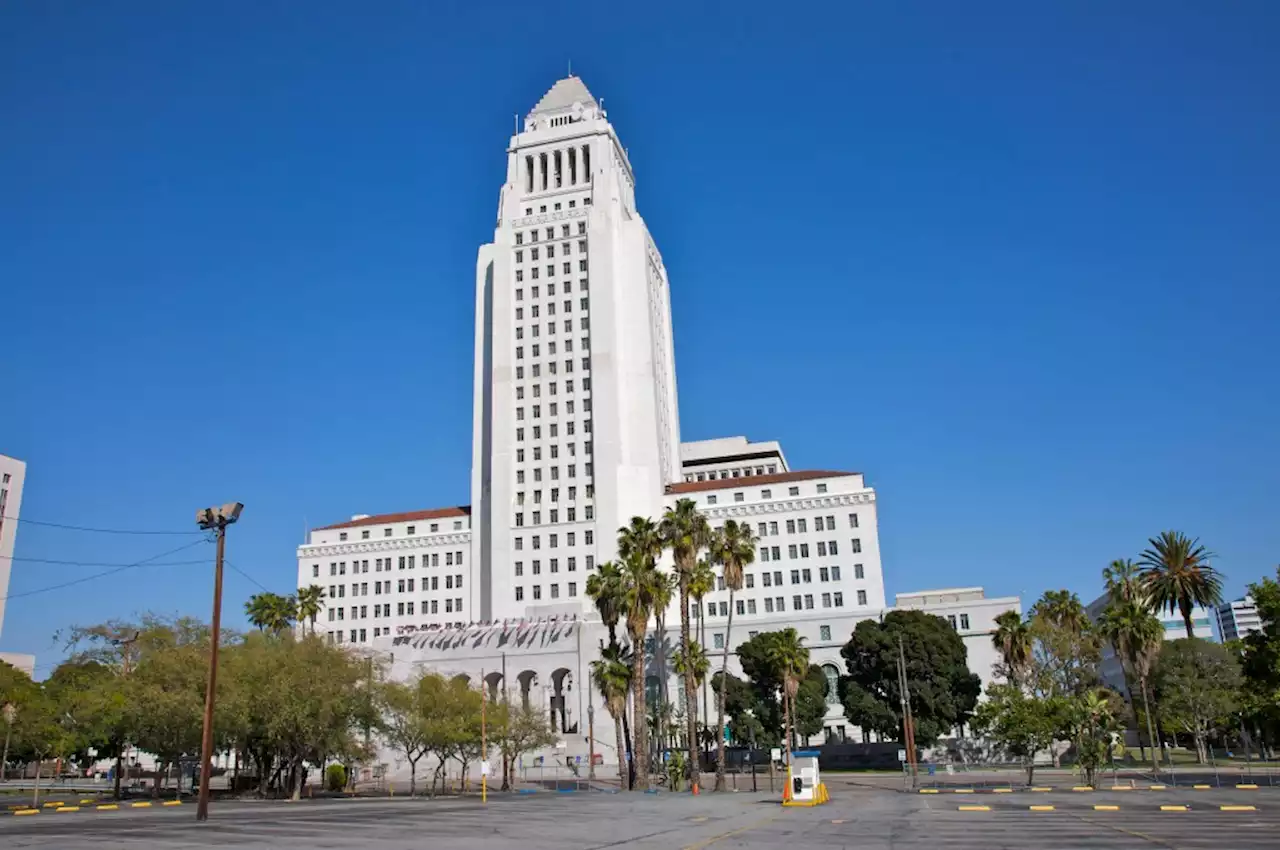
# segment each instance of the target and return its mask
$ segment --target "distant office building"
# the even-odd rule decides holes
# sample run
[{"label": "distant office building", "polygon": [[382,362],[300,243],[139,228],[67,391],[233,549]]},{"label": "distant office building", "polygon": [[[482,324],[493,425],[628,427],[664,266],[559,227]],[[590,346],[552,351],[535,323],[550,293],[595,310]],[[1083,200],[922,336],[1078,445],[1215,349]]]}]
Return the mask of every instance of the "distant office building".
[{"label": "distant office building", "polygon": [[[1123,667],[1113,648],[1108,644],[1103,645],[1100,670],[1103,683],[1123,693],[1125,688]],[[1175,640],[1187,637],[1185,623],[1180,613],[1170,614],[1167,609],[1155,613],[1164,627],[1164,640]],[[1193,637],[1213,641],[1214,634],[1210,612],[1205,607],[1198,606],[1192,609]],[[1109,595],[1104,593],[1089,604],[1085,610],[1091,621],[1096,623],[1109,602]]]},{"label": "distant office building", "polygon": [[1217,607],[1215,611],[1220,637],[1223,642],[1243,638],[1248,634],[1261,631],[1262,625],[1254,600],[1250,595],[1237,600],[1223,603]]},{"label": "distant office building", "polygon": [[26,466],[24,462],[4,455],[0,455],[0,635],[3,634],[4,621],[12,561],[18,529],[18,518],[21,505]]}]

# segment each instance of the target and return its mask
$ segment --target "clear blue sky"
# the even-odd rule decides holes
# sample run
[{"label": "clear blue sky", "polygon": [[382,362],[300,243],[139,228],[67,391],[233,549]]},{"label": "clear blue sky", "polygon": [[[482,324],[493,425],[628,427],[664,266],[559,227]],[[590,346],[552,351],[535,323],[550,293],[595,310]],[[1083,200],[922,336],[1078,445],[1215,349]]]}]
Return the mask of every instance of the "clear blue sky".
[{"label": "clear blue sky", "polygon": [[[230,560],[270,589],[289,591],[304,528],[352,515],[468,502],[475,248],[490,238],[511,126],[571,64],[607,106],[638,170],[639,202],[671,269],[683,437],[737,435],[782,440],[793,466],[863,470],[878,490],[887,591],[967,583],[1031,598],[1049,586],[1095,594],[1101,568],[1167,527],[1198,535],[1218,554],[1233,594],[1280,562],[1277,336],[1280,311],[1280,6],[1274,3],[834,3],[827,7],[635,3],[594,14],[578,3],[105,2],[7,3],[0,12],[0,450],[30,462],[24,517],[70,524],[188,530],[195,508],[237,498],[248,506],[230,541]],[[54,657],[56,628],[147,609],[209,614],[210,567],[145,567],[57,592],[12,599],[0,647]],[[105,537],[26,525],[18,540],[19,557],[127,563],[185,542],[182,538]],[[91,574],[95,568],[16,563],[12,594]],[[230,572],[226,600],[233,625],[254,585]]]}]

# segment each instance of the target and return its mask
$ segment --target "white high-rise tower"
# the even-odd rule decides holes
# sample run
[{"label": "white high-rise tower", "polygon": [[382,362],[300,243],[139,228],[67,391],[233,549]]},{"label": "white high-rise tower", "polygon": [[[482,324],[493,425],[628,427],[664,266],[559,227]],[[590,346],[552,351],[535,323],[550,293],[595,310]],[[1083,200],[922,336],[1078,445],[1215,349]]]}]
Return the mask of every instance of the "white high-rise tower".
[{"label": "white high-rise tower", "polygon": [[558,80],[525,118],[523,131],[511,138],[493,242],[480,247],[477,265],[472,500],[472,566],[479,573],[471,591],[481,620],[580,613],[589,606],[583,593],[592,566],[615,556],[615,532],[633,516],[659,517],[664,507],[664,486],[680,479],[678,411],[667,274],[662,259],[635,204],[634,176],[625,150],[600,105],[578,77]]}]

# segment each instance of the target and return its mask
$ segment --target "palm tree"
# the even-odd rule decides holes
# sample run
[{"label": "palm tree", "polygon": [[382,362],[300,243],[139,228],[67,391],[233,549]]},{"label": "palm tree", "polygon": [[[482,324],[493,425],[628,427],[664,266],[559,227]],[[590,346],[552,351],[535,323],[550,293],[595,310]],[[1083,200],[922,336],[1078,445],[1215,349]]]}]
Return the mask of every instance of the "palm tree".
[{"label": "palm tree", "polygon": [[[680,652],[687,656],[691,653],[690,606],[691,585],[699,565],[698,555],[710,543],[711,531],[705,517],[697,510],[696,503],[690,499],[680,499],[673,508],[669,508],[664,515],[659,528],[665,546],[672,551],[678,585],[681,623]],[[698,779],[700,772],[695,758],[697,741],[696,688],[692,669],[686,669],[683,676],[686,710],[686,735],[689,757],[687,761],[692,792],[698,794]]]},{"label": "palm tree", "polygon": [[[722,528],[713,533],[709,551],[710,560],[722,567],[722,576],[729,591],[728,613],[722,659],[722,680],[727,682],[727,666],[732,633],[732,621],[734,610],[734,593],[743,587],[744,568],[755,561],[757,539],[748,523],[741,523],[729,518]],[[721,687],[718,694],[717,757],[715,791],[725,791],[725,743],[724,738],[726,687]]]},{"label": "palm tree", "polygon": [[656,567],[656,561],[662,550],[662,544],[655,524],[648,518],[634,517],[629,525],[618,530],[618,551],[621,558],[623,597],[622,611],[633,651],[632,713],[634,720],[634,760],[636,776],[635,788],[647,790],[649,786],[648,738],[646,724],[645,662],[646,658],[645,641],[649,619],[655,611],[655,600],[661,596],[667,586],[665,578]]},{"label": "palm tree", "polygon": [[606,562],[599,565],[596,571],[588,577],[585,587],[586,596],[592,600],[609,632],[610,646],[618,645],[616,632],[622,611],[622,598],[621,569],[616,562]]},{"label": "palm tree", "polygon": [[1137,678],[1143,701],[1153,769],[1158,771],[1157,749],[1159,745],[1156,739],[1150,705],[1148,684],[1151,671],[1163,642],[1164,629],[1159,619],[1137,600],[1113,597],[1101,614],[1098,623],[1100,632],[1110,642],[1121,661],[1130,704],[1134,704],[1132,680]]},{"label": "palm tree", "polygon": [[1113,600],[1128,602],[1137,602],[1145,605],[1146,597],[1138,567],[1131,559],[1115,559],[1103,571],[1104,583],[1109,597]]},{"label": "palm tree", "polygon": [[[703,602],[704,598],[714,590],[716,581],[715,572],[704,558],[697,561],[689,581],[689,596],[697,604],[699,635],[697,641],[706,653],[706,612]],[[708,724],[710,717],[708,701],[708,677],[704,676],[702,681],[703,721],[704,726]],[[691,704],[690,714],[696,715],[696,711]],[[700,773],[700,760],[697,767],[691,768]],[[690,760],[695,761],[691,751]]]},{"label": "palm tree", "polygon": [[[671,574],[659,572],[660,580],[654,589],[653,606],[655,625],[655,659],[660,684],[658,694],[660,704],[669,708],[669,703],[666,659],[667,643],[665,629],[665,616],[677,587],[677,577]],[[654,740],[660,764],[662,752],[666,749],[665,723],[671,718],[671,711],[654,715],[661,722]]]},{"label": "palm tree", "polygon": [[1065,590],[1045,592],[1032,608],[1030,613],[1033,618],[1039,617],[1057,627],[1079,634],[1089,629],[1089,620],[1086,612],[1077,595]]},{"label": "palm tree", "polygon": [[316,585],[311,585],[299,590],[297,596],[297,615],[298,619],[309,622],[311,627],[311,634],[315,636],[315,625],[319,614],[324,605],[325,591],[323,587]]},{"label": "palm tree", "polygon": [[297,619],[297,600],[292,596],[284,596],[269,592],[252,595],[245,605],[246,615],[252,624],[261,630],[278,634],[290,628]]},{"label": "palm tree", "polygon": [[794,700],[800,682],[807,673],[809,665],[809,650],[803,646],[803,639],[794,628],[789,627],[780,632],[777,640],[770,649],[768,660],[776,678],[783,682],[784,714],[784,736],[787,755],[786,763],[790,764],[791,741],[794,735],[792,723]]},{"label": "palm tree", "polygon": [[602,650],[600,659],[591,663],[592,678],[615,724],[616,750],[621,788],[628,788],[625,754],[629,751],[624,729],[627,698],[630,688],[632,674],[630,653],[615,642]]},{"label": "palm tree", "polygon": [[[682,647],[677,648],[672,660],[677,674],[686,677],[692,674],[695,688],[705,685],[710,667],[710,661],[704,648],[698,641],[692,641],[687,656]],[[689,703],[684,714],[688,723],[695,731],[694,748],[689,751],[688,759],[695,764],[690,769],[695,777],[701,773],[698,751],[699,740],[696,736],[697,728],[696,717],[689,721],[689,715],[696,715],[696,703]]]},{"label": "palm tree", "polygon": [[1150,547],[1141,554],[1139,561],[1141,568],[1140,576],[1152,608],[1156,611],[1180,612],[1185,626],[1187,637],[1194,637],[1192,612],[1195,605],[1214,606],[1221,602],[1222,583],[1218,572],[1208,563],[1214,556],[1200,544],[1198,538],[1192,539],[1179,532],[1167,531],[1149,540]]},{"label": "palm tree", "polygon": [[1025,683],[1025,678],[1032,656],[1032,640],[1030,627],[1020,613],[1011,610],[1000,613],[995,619],[996,629],[992,636],[993,645],[1001,655],[1006,674],[1011,684],[1020,689]]}]

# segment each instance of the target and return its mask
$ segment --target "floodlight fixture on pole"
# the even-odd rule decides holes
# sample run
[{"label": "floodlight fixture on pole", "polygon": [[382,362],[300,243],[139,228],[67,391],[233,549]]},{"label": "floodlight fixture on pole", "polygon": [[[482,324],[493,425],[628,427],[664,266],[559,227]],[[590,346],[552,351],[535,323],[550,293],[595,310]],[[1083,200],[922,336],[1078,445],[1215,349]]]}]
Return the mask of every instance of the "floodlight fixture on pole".
[{"label": "floodlight fixture on pole", "polygon": [[243,509],[243,503],[233,502],[221,506],[201,509],[196,512],[196,522],[201,529],[214,531],[216,536],[215,579],[213,607],[211,626],[211,642],[207,689],[204,709],[197,821],[207,820],[209,800],[213,742],[213,719],[216,689],[218,651],[219,647],[222,582],[226,527],[237,521]]}]

